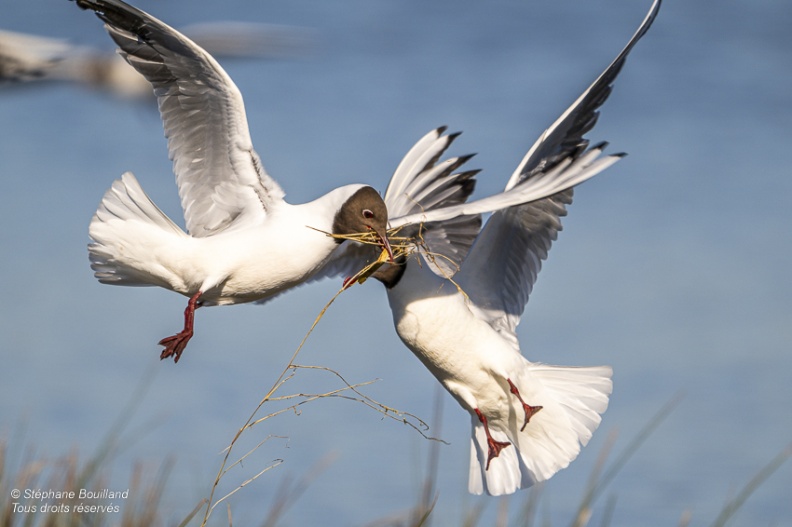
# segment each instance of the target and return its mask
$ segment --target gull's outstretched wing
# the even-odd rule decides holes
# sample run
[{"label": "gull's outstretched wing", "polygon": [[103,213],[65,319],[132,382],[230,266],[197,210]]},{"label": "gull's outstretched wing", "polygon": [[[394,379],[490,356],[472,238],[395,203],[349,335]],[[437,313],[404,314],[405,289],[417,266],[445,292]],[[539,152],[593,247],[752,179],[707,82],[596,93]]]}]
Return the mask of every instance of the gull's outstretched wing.
[{"label": "gull's outstretched wing", "polygon": [[632,49],[650,28],[659,11],[661,0],[655,0],[648,13],[636,32],[622,51],[594,82],[581,95],[540,137],[528,152],[507,183],[506,190],[537,174],[551,170],[556,164],[578,150],[588,146],[588,141],[583,136],[595,126],[599,116],[599,108],[609,97],[614,82]]},{"label": "gull's outstretched wing", "polygon": [[[427,133],[410,149],[394,172],[384,198],[391,218],[464,204],[475,188],[475,177],[480,170],[457,171],[474,156],[471,154],[440,160],[443,155],[460,133],[445,134],[446,128],[441,127]],[[399,235],[419,237],[423,245],[419,249],[424,255],[431,270],[443,276],[450,277],[456,273],[481,228],[481,218],[479,214],[468,214],[444,221],[426,222],[406,226]]]},{"label": "gull's outstretched wing", "polygon": [[282,200],[284,193],[277,183],[267,175],[252,145],[241,93],[227,74],[211,56],[185,36],[153,17],[119,0],[75,0],[81,8],[93,10],[103,20],[110,35],[119,47],[124,58],[152,84],[158,102],[188,229],[192,236],[203,237],[242,223],[261,221],[268,211]]},{"label": "gull's outstretched wing", "polygon": [[[560,218],[566,215],[566,208],[572,201],[572,188],[530,203],[499,211],[492,215],[471,249],[456,280],[470,298],[473,308],[519,350],[515,330],[542,265],[561,228]],[[598,109],[610,94],[612,85],[633,46],[646,33],[658,12],[661,0],[656,0],[638,30],[617,58],[566,112],[546,131],[528,153],[507,185],[507,193],[566,165],[573,166],[587,156],[597,157],[601,144],[588,148],[588,141],[582,137],[597,121]]]},{"label": "gull's outstretched wing", "polygon": [[504,192],[466,203],[412,213],[390,219],[390,226],[395,228],[414,224],[446,221],[461,216],[487,213],[539,200],[573,187],[594,176],[620,159],[624,154],[601,155],[607,144],[603,143],[584,152],[578,152],[576,156],[568,156],[562,159],[550,170],[537,173]]},{"label": "gull's outstretched wing", "polygon": [[[479,170],[458,170],[474,156],[468,155],[440,159],[460,133],[445,134],[446,128],[441,127],[431,131],[424,136],[410,149],[394,172],[384,198],[390,216],[400,216],[437,207],[454,206],[465,201],[475,189],[475,176]],[[444,276],[451,276],[456,272],[479,231],[481,224],[480,215],[461,216],[442,222],[408,224],[394,236],[401,237],[420,237],[424,245],[434,255],[429,255],[430,269]],[[376,258],[380,250],[374,246],[347,242],[335,252],[333,256],[315,278],[353,275]]]}]

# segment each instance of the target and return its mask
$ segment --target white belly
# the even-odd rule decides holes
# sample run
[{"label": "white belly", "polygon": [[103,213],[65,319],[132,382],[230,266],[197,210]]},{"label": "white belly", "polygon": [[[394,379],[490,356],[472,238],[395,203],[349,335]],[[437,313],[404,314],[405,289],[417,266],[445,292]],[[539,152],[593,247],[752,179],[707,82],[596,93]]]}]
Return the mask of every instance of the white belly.
[{"label": "white belly", "polygon": [[457,292],[453,285],[447,282],[440,291],[423,289],[423,296],[417,295],[410,299],[401,297],[396,291],[389,294],[397,333],[406,345],[461,404],[469,409],[502,405],[508,389],[504,372],[514,360],[522,358],[487,323],[477,318],[468,308],[465,297]]}]

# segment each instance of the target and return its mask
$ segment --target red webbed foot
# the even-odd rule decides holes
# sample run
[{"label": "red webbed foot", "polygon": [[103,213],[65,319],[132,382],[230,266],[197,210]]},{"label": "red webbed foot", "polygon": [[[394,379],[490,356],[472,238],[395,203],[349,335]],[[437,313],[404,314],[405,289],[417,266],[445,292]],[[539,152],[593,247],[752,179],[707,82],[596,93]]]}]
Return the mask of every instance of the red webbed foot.
[{"label": "red webbed foot", "polygon": [[177,363],[193,334],[194,322],[194,314],[196,309],[202,305],[199,299],[203,292],[199,291],[190,298],[184,313],[185,321],[183,330],[172,336],[164,338],[158,343],[166,348],[161,352],[160,359],[163,360],[172,356],[174,357],[174,362]]},{"label": "red webbed foot", "polygon": [[533,406],[525,403],[520,394],[517,388],[510,379],[507,379],[508,385],[509,383],[511,393],[515,395],[518,399],[522,405],[525,413],[524,422],[520,430],[522,432],[530,421],[531,417],[541,410],[544,407],[540,406]]},{"label": "red webbed foot", "polygon": [[160,359],[163,360],[172,356],[174,357],[174,362],[177,364],[181,356],[189,341],[193,335],[193,331],[182,331],[177,334],[169,337],[163,338],[159,343],[160,345],[165,346],[165,349],[161,352]]},{"label": "red webbed foot", "polygon": [[484,426],[486,436],[488,445],[488,456],[485,470],[489,470],[489,465],[493,458],[498,457],[501,451],[506,447],[510,446],[511,442],[502,442],[494,440],[490,433],[486,416],[484,416],[478,408],[474,409],[474,410],[480,421]]}]

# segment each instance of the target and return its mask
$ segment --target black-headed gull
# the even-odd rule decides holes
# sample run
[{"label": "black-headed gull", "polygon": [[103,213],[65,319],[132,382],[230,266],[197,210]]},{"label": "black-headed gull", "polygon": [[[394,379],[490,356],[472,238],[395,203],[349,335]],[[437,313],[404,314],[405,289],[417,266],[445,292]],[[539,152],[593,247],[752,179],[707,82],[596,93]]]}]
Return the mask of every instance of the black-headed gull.
[{"label": "black-headed gull", "polygon": [[191,40],[155,18],[119,0],[75,0],[80,7],[95,11],[120,49],[123,57],[152,84],[160,109],[189,235],[163,214],[147,196],[131,173],[125,173],[106,193],[90,225],[89,255],[96,277],[104,283],[119,285],[155,285],[189,296],[183,331],[160,341],[165,347],[160,357],[178,359],[192,335],[195,309],[202,305],[221,305],[265,300],[308,280],[358,271],[370,257],[370,247],[331,238],[325,235],[375,231],[383,248],[390,252],[384,226],[411,228],[416,233],[424,222],[451,221],[461,216],[480,214],[546,197],[580,183],[616,161],[617,156],[598,157],[599,151],[571,164],[561,164],[499,194],[469,203],[451,199],[440,182],[459,179],[452,173],[467,157],[434,164],[454,137],[435,132],[421,139],[400,164],[412,175],[422,174],[398,190],[419,198],[431,211],[412,209],[407,214],[387,217],[383,201],[371,187],[360,185],[343,186],[310,203],[295,206],[284,202],[281,187],[266,173],[251,144],[241,93],[216,61]]},{"label": "black-headed gull", "polygon": [[[569,464],[591,437],[607,407],[612,387],[610,367],[566,367],[532,363],[523,357],[515,331],[542,263],[561,228],[560,219],[573,199],[571,188],[539,200],[495,212],[480,232],[481,216],[462,216],[450,221],[424,224],[422,243],[415,248],[421,259],[400,257],[397,265],[386,265],[372,276],[385,283],[396,329],[401,339],[471,416],[472,424],[469,487],[471,493],[507,494],[547,479]],[[637,32],[611,65],[536,142],[507,183],[506,191],[554,170],[567,170],[600,152],[602,145],[591,146],[583,136],[595,125],[600,105],[608,98],[612,84],[631,49],[650,27],[660,7],[660,0],[656,0]],[[391,214],[406,215],[423,208],[431,215],[431,206],[456,205],[470,194],[470,178],[463,175],[436,181],[435,193],[448,195],[448,200],[427,201],[410,183],[427,179],[434,167],[430,164],[399,166],[384,198]]]},{"label": "black-headed gull", "polygon": [[[105,91],[124,99],[153,99],[151,84],[116,53],[73,43],[66,40],[5,30],[0,30],[0,86],[36,85],[42,82],[57,83],[73,83]],[[308,50],[309,35],[304,29],[270,25],[238,22],[217,22],[192,25],[180,30],[215,58],[264,58],[293,57]]]},{"label": "black-headed gull", "polygon": [[89,256],[96,276],[103,283],[132,286],[157,285],[189,296],[183,330],[163,340],[161,358],[173,357],[176,362],[193,334],[194,312],[200,305],[221,305],[264,300],[305,281],[321,267],[343,240],[331,238],[326,233],[347,234],[375,231],[383,247],[390,251],[386,235],[387,210],[381,197],[371,186],[357,185],[342,186],[311,202],[294,206],[285,202],[283,189],[266,173],[251,143],[242,97],[234,83],[211,56],[171,27],[140,11],[119,1],[78,1],[78,6],[96,11],[126,60],[151,83],[157,96],[189,235],[184,232],[151,201],[132,174],[127,172],[109,188],[90,224]]}]

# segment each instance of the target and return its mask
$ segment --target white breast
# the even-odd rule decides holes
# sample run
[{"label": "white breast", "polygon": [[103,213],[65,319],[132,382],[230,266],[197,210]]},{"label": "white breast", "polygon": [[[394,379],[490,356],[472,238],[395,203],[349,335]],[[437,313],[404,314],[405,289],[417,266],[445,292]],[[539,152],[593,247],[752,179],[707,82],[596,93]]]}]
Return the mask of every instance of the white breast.
[{"label": "white breast", "polygon": [[[520,355],[485,322],[477,318],[468,307],[466,297],[449,281],[442,279],[411,262],[399,285],[389,291],[389,299],[397,332],[404,343],[457,399],[465,406],[472,408],[499,404],[504,390],[498,386],[498,379]],[[480,399],[493,397],[499,400],[488,402]]]}]

